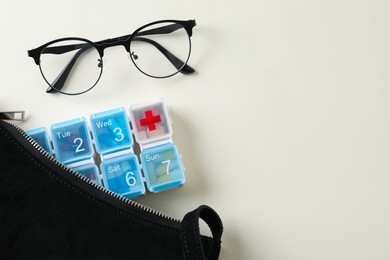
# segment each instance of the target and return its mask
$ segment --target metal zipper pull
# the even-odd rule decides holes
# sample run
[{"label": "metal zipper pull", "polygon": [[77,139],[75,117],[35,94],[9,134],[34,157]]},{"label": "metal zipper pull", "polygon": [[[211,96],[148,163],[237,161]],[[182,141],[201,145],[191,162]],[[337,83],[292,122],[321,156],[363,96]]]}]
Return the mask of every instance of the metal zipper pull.
[{"label": "metal zipper pull", "polygon": [[24,121],[25,113],[25,111],[10,111],[6,112],[0,112],[0,119],[6,120],[19,121]]}]

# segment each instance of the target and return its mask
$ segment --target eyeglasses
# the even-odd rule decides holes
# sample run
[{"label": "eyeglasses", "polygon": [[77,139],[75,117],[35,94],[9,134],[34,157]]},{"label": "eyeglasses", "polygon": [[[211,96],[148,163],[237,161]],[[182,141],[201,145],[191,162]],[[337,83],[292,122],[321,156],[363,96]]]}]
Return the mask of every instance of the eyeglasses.
[{"label": "eyeglasses", "polygon": [[46,91],[48,93],[54,93],[58,92],[69,95],[76,95],[84,93],[92,89],[98,82],[102,74],[104,50],[109,47],[120,46],[124,46],[135,66],[145,75],[156,78],[166,78],[174,75],[180,72],[184,74],[189,74],[194,72],[195,70],[187,64],[191,50],[191,43],[192,29],[196,24],[195,20],[182,21],[176,20],[162,20],[147,24],[136,30],[131,34],[115,38],[94,42],[86,39],[75,37],[62,38],[47,43],[37,48],[28,51],[28,56],[33,58],[35,62],[39,67],[42,75],[49,87]]}]

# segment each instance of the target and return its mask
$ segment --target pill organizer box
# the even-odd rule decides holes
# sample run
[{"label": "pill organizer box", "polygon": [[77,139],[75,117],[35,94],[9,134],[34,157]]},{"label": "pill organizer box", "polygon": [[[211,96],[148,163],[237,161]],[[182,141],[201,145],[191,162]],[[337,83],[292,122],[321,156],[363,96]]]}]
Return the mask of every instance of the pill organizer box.
[{"label": "pill organizer box", "polygon": [[37,128],[26,131],[39,145],[59,161],[96,183],[127,198],[133,198],[145,194],[146,188],[151,192],[158,192],[184,185],[185,180],[184,171],[180,154],[172,139],[172,122],[163,99],[153,102],[130,106],[129,111],[122,107],[93,114],[87,119],[83,117],[53,124],[48,131],[46,127]]}]

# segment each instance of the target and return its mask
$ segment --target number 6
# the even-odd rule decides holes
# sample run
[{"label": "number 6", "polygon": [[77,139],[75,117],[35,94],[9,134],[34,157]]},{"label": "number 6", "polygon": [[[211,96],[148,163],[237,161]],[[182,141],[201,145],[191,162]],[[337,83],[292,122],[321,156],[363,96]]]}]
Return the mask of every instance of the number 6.
[{"label": "number 6", "polygon": [[136,178],[134,177],[134,173],[132,172],[128,172],[126,175],[126,183],[129,184],[127,185],[131,187],[135,185],[136,183]]}]

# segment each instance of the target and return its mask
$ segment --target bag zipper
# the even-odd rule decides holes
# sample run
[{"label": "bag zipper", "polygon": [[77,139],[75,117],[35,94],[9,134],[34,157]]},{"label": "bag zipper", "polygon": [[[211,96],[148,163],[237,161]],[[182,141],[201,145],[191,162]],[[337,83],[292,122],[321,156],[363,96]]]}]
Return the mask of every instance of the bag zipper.
[{"label": "bag zipper", "polygon": [[95,183],[86,177],[75,171],[67,167],[61,163],[54,157],[47,152],[31,137],[21,128],[9,122],[2,120],[0,121],[5,123],[9,125],[15,129],[21,136],[35,148],[39,153],[41,155],[51,163],[58,167],[67,173],[71,175],[88,184],[92,189],[96,189],[108,196],[112,199],[117,200],[139,210],[146,212],[144,213],[152,214],[153,216],[162,218],[166,220],[175,222],[181,225],[181,220],[177,219],[166,214],[135,201],[124,197],[117,194]]}]

